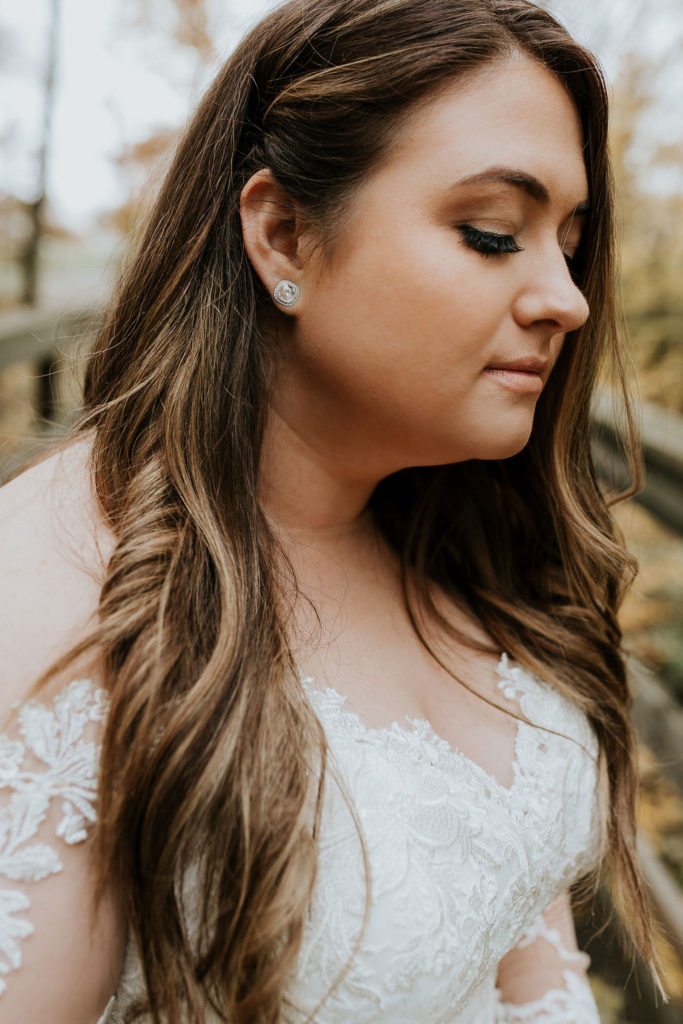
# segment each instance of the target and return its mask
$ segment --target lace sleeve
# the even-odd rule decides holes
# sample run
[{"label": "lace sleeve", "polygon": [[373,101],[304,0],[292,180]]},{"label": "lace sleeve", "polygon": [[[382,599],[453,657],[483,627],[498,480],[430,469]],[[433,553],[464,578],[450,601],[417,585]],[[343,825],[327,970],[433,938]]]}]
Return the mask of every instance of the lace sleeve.
[{"label": "lace sleeve", "polygon": [[[93,1010],[90,1020],[95,1019],[112,990],[112,951],[117,943],[100,953],[90,928],[89,900],[91,877],[88,857],[75,851],[87,837],[88,827],[94,822],[99,748],[95,742],[98,725],[106,715],[106,695],[88,680],[75,680],[65,686],[50,705],[32,699],[16,711],[10,732],[0,735],[0,1017],[6,1012],[15,1019],[63,1019],[49,1015],[37,1016],[44,1007],[64,1005],[64,1014],[72,1014],[74,1006],[62,991],[82,985],[78,1013]],[[82,1019],[77,1013],[63,1020]]]},{"label": "lace sleeve", "polygon": [[536,918],[512,950],[501,961],[498,972],[497,1007],[496,1024],[600,1024],[600,1018],[586,975],[590,962],[589,956],[577,949],[569,896],[565,892]]}]

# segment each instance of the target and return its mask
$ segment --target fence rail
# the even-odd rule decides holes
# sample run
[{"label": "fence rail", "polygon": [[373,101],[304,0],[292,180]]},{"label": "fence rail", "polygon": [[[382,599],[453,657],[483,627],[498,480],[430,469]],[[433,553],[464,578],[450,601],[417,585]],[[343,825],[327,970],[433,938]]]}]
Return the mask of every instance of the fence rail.
[{"label": "fence rail", "polygon": [[0,320],[0,373],[14,363],[29,362],[35,364],[37,383],[35,402],[38,421],[55,421],[59,414],[58,404],[55,399],[57,389],[55,377],[61,363],[75,352],[81,344],[89,339],[101,323],[101,313],[93,307],[77,307],[63,312],[24,310],[3,314]]},{"label": "fence rail", "polygon": [[[683,416],[652,403],[642,403],[641,436],[646,473],[646,485],[637,500],[679,533],[683,533]],[[628,485],[629,477],[627,463],[614,426],[609,397],[601,393],[593,405],[593,449],[595,465],[599,475],[609,483],[620,488]]]},{"label": "fence rail", "polygon": [[78,307],[64,312],[25,310],[2,314],[0,321],[0,372],[15,362],[33,361],[38,364],[49,360],[54,362],[61,352],[69,350],[73,345],[73,340],[88,334],[98,325],[99,312],[91,307]]}]

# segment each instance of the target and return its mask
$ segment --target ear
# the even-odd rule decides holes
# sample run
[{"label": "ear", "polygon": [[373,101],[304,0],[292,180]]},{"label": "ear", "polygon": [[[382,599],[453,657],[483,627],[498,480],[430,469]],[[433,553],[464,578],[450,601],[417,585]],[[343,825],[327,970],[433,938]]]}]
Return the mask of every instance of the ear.
[{"label": "ear", "polygon": [[258,170],[247,182],[240,195],[240,213],[245,249],[249,259],[270,296],[280,280],[287,279],[301,285],[304,268],[304,253],[303,236],[308,227],[297,204],[277,182],[269,168]]}]

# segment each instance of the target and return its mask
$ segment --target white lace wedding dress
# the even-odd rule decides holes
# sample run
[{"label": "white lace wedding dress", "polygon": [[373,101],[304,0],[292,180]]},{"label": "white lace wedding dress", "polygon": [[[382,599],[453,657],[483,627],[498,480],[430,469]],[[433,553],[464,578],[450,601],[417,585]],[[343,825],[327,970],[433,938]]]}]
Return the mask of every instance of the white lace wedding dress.
[{"label": "white lace wedding dress", "polygon": [[[567,887],[597,861],[600,830],[596,738],[583,713],[551,687],[502,658],[498,668],[501,697],[533,723],[554,729],[554,734],[520,721],[516,732],[512,786],[504,786],[484,768],[440,739],[426,721],[413,719],[374,729],[333,689],[317,689],[309,678],[302,683],[327,732],[332,759],[354,802],[367,843],[373,897],[367,929],[349,972],[314,1016],[317,1024],[600,1024],[585,972],[589,961],[555,924],[568,916]],[[94,738],[106,715],[106,695],[87,680],[73,680],[50,705],[34,700],[20,708],[18,732],[0,736],[0,1004],[13,972],[22,969],[22,945],[41,923],[32,919],[31,895],[38,886],[54,885],[72,849],[84,840],[93,821],[99,751]],[[321,835],[319,877],[298,963],[287,992],[286,1024],[303,1024],[334,983],[351,954],[364,912],[364,871],[355,826],[341,789],[329,776]],[[500,963],[512,949],[519,963],[550,965],[551,984],[524,1004],[508,1001],[498,985]],[[100,1024],[117,1024],[126,1020],[126,1006],[142,989],[140,966],[134,944],[129,937],[123,970]],[[206,1024],[219,1024],[207,1011]]]}]

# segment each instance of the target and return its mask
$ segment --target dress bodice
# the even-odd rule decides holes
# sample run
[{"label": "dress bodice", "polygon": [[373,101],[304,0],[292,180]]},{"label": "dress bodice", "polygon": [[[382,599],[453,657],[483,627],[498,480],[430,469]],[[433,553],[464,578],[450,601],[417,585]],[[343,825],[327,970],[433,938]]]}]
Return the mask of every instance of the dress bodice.
[{"label": "dress bodice", "polygon": [[[335,690],[307,690],[325,728],[333,763],[352,800],[367,842],[372,902],[367,930],[349,973],[316,1018],[322,1024],[385,1022],[389,1024],[487,1024],[491,1019],[497,963],[556,896],[595,863],[599,844],[599,817],[597,803],[597,741],[584,715],[555,689],[514,666],[503,655],[498,667],[499,689],[512,708],[530,720],[517,725],[512,785],[508,788],[437,735],[427,721],[416,719],[384,728],[370,728]],[[351,813],[338,782],[329,780],[320,850],[318,888],[290,997],[309,1014],[343,968],[360,929],[364,905],[363,860]],[[306,1019],[292,1011],[291,1022]]]},{"label": "dress bodice", "polygon": [[[498,687],[503,702],[526,719],[516,726],[512,785],[505,786],[478,764],[440,738],[427,721],[411,719],[382,728],[370,727],[342,695],[304,678],[303,685],[327,735],[330,761],[321,822],[318,878],[296,967],[287,989],[283,1022],[301,1024],[313,1013],[316,1024],[528,1024],[598,1024],[597,1010],[581,971],[587,955],[566,950],[543,913],[570,884],[593,867],[599,855],[600,823],[596,738],[585,716],[569,699],[503,657],[498,666]],[[59,787],[52,751],[54,794],[63,801],[66,825],[42,872],[35,867],[41,851],[34,852],[26,882],[59,870],[56,845],[77,841],[91,817],[96,764],[81,735],[93,707],[101,714],[102,696],[84,681],[63,696],[54,750],[80,749],[78,785],[72,784],[70,802]],[[496,986],[497,966],[509,950],[536,942],[553,945],[564,969],[565,986],[548,991],[532,1005],[505,1005]],[[19,944],[30,923],[20,915],[29,908],[28,896],[4,907],[0,889],[0,970],[7,972],[21,963]],[[111,1024],[124,1021],[126,1005],[141,992],[140,962],[130,939],[118,988],[102,1021]],[[26,798],[30,787],[16,783],[21,750],[0,745],[0,783]],[[34,702],[22,709],[24,741],[37,754],[33,740],[53,713]],[[356,823],[361,827],[367,853],[370,901],[365,931],[360,938],[366,894],[364,864]],[[14,937],[9,957],[3,941],[3,927]],[[2,812],[12,826],[12,804]],[[43,783],[43,802],[52,795]],[[334,988],[348,961],[350,968]],[[205,1024],[215,1024],[208,1011]]]}]

